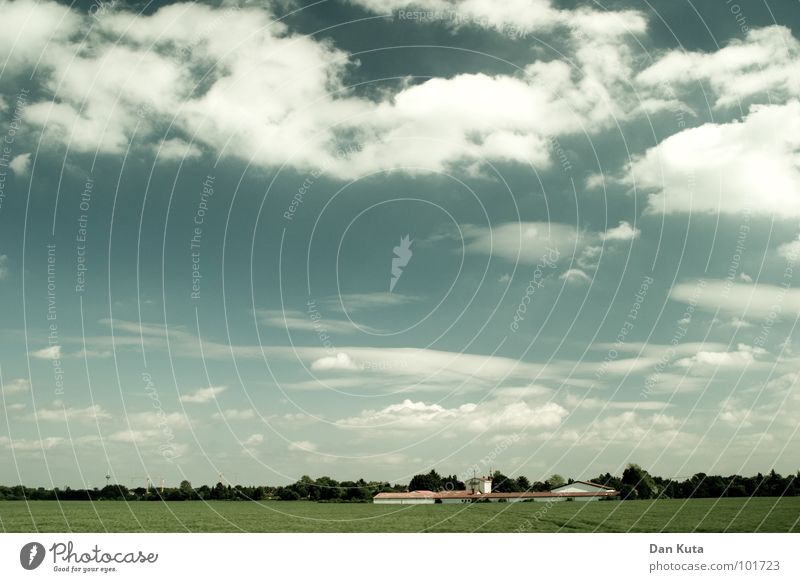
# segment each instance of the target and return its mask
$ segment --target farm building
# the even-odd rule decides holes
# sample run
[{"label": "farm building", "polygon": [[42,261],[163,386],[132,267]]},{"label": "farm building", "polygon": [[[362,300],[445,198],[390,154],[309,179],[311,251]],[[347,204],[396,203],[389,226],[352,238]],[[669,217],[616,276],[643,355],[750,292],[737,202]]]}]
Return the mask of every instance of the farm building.
[{"label": "farm building", "polygon": [[465,484],[467,492],[473,493],[486,494],[491,493],[492,478],[488,477],[473,477],[466,480]]},{"label": "farm building", "polygon": [[497,502],[520,502],[524,501],[545,502],[576,501],[595,501],[606,498],[612,498],[618,496],[619,492],[609,487],[586,481],[577,481],[554,489],[548,492],[528,492],[506,493],[491,492],[491,477],[474,477],[466,481],[466,490],[437,492],[429,491],[391,492],[376,494],[373,498],[373,503],[380,504],[437,504],[468,503],[480,501]]}]

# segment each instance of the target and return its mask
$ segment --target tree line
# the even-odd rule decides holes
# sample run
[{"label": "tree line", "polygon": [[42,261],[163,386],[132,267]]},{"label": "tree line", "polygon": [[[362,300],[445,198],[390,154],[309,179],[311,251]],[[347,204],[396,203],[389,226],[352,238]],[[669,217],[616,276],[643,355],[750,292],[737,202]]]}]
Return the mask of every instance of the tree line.
[{"label": "tree line", "polygon": [[[109,484],[102,488],[81,489],[14,486],[0,486],[0,500],[85,500],[89,501],[112,500],[142,501],[243,500],[281,500],[286,501],[307,500],[321,502],[369,502],[376,493],[427,490],[436,492],[465,490],[465,483],[455,475],[441,476],[434,469],[427,473],[414,475],[408,484],[393,484],[383,481],[338,481],[326,476],[314,479],[305,475],[293,484],[282,486],[249,486],[224,484],[219,482],[212,486],[204,485],[196,487],[184,479],[178,487],[159,487],[153,486],[129,488],[121,484]],[[670,498],[674,499],[736,497],[800,496],[800,472],[785,476],[773,471],[748,477],[737,475],[723,476],[698,473],[685,480],[675,480],[652,475],[639,465],[629,464],[619,477],[605,472],[590,481],[619,490],[621,500]],[[575,481],[555,474],[544,480],[530,481],[526,476],[510,477],[496,470],[492,475],[492,491],[505,493],[526,492],[544,492]]]}]

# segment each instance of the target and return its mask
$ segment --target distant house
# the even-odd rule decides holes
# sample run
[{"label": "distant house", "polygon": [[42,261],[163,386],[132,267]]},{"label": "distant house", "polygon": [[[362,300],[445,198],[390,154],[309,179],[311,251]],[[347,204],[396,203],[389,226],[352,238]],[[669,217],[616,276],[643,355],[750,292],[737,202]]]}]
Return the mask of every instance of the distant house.
[{"label": "distant house", "polygon": [[473,477],[465,482],[466,490],[434,492],[425,490],[421,491],[377,493],[373,498],[373,503],[380,504],[420,504],[469,503],[478,501],[501,502],[519,502],[523,501],[546,502],[575,501],[596,501],[602,499],[617,497],[620,493],[612,488],[587,481],[578,481],[544,492],[492,493],[491,488],[492,481],[490,477]]},{"label": "distant house", "polygon": [[473,477],[465,481],[466,491],[472,493],[486,494],[491,493],[492,478],[488,477]]}]

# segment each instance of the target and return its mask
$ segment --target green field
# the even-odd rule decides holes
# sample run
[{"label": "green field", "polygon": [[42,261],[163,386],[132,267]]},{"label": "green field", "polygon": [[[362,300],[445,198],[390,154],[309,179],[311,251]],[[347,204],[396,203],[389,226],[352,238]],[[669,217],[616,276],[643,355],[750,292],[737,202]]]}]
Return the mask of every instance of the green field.
[{"label": "green field", "polygon": [[542,503],[401,506],[364,504],[331,504],[308,502],[136,502],[128,504],[116,501],[99,502],[9,501],[0,502],[0,530],[7,532],[184,532],[511,532],[515,531],[538,532],[692,532],[800,532],[800,497],[782,498],[745,498],[674,500],[546,504]]}]

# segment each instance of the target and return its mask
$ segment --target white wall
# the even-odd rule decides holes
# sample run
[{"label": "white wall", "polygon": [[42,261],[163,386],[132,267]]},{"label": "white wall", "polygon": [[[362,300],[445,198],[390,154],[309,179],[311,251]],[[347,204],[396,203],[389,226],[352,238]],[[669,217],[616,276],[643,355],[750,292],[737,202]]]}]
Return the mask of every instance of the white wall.
[{"label": "white wall", "polygon": [[435,500],[432,498],[391,498],[389,499],[373,499],[373,503],[378,504],[434,504]]}]

